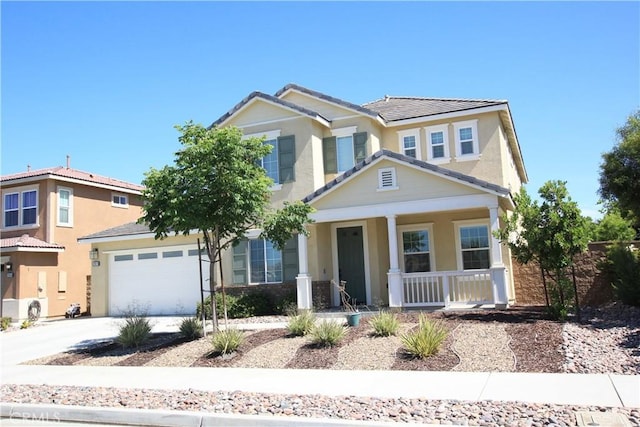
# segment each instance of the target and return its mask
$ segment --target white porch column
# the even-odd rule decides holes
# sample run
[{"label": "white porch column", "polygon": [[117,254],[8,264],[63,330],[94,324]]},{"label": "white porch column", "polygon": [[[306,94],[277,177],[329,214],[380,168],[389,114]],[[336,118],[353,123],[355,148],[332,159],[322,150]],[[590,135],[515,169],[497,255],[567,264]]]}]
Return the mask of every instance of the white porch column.
[{"label": "white porch column", "polygon": [[402,307],[402,282],[401,271],[398,265],[398,250],[396,224],[396,215],[390,215],[386,216],[388,233],[390,265],[388,273],[388,289],[389,305],[391,308],[396,307]]},{"label": "white porch column", "polygon": [[494,232],[499,231],[499,223],[498,206],[493,207],[489,207],[490,218],[491,260],[491,274],[493,289],[494,303],[497,308],[506,308],[508,304],[507,281],[506,268],[503,262],[500,241],[494,236]]},{"label": "white porch column", "polygon": [[312,279],[308,272],[307,236],[303,234],[298,234],[298,251],[299,273],[296,277],[297,291],[297,303],[298,309],[305,310],[310,310],[312,307]]},{"label": "white porch column", "polygon": [[490,223],[491,233],[490,237],[491,241],[491,254],[492,266],[503,266],[502,253],[500,245],[500,241],[494,236],[494,232],[499,231],[499,225],[498,206],[489,208],[490,218]]}]

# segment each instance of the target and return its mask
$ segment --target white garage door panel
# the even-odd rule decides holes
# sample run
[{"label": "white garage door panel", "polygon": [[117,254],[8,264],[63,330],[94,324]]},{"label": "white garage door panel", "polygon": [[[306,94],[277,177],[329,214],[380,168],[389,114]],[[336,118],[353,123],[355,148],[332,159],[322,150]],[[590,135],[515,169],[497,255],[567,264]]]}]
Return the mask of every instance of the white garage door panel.
[{"label": "white garage door panel", "polygon": [[[133,261],[115,261],[113,256],[110,261],[110,315],[121,315],[126,311],[134,308],[146,310],[149,315],[193,314],[197,304],[200,300],[200,284],[198,262],[197,256],[187,256],[188,251],[184,248],[182,257],[176,257],[162,258],[162,251],[158,251],[158,259],[138,259],[138,253],[133,253]],[[203,264],[203,274],[207,273],[208,265]],[[153,251],[146,251],[142,253],[148,253]]]}]

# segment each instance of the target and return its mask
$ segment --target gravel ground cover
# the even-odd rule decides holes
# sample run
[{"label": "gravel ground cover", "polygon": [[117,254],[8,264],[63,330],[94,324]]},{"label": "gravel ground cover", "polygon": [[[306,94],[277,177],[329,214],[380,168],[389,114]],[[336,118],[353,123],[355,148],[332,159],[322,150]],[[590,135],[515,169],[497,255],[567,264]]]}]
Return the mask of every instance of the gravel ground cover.
[{"label": "gravel ground cover", "polygon": [[[407,357],[398,345],[399,337],[381,339],[372,337],[366,320],[357,328],[350,328],[341,345],[326,349],[312,347],[304,339],[287,337],[284,330],[267,330],[250,333],[234,357],[222,358],[211,353],[210,343],[205,339],[184,343],[169,340],[166,346],[144,348],[145,356],[126,355],[114,364],[139,363],[155,366],[256,366],[327,369],[351,369],[360,357],[361,369],[440,370],[607,373],[640,374],[640,309],[612,304],[607,307],[583,310],[581,322],[560,323],[547,320],[542,310],[512,308],[506,311],[434,312],[428,316],[444,321],[450,333],[438,354],[423,361]],[[507,402],[473,402],[412,399],[388,399],[244,393],[120,389],[14,385],[1,385],[3,402],[33,403],[186,410],[232,413],[425,423],[494,426],[572,426],[576,424],[575,412],[581,411],[622,413],[634,426],[640,426],[640,409],[585,407]],[[89,354],[61,354],[30,362],[59,364],[84,363],[93,359],[107,360],[94,351]],[[399,315],[405,331],[417,323],[417,312],[406,312]],[[106,357],[119,357],[112,346]],[[265,355],[274,355],[272,362],[264,362]],[[363,349],[368,349],[366,362],[362,361]]]}]

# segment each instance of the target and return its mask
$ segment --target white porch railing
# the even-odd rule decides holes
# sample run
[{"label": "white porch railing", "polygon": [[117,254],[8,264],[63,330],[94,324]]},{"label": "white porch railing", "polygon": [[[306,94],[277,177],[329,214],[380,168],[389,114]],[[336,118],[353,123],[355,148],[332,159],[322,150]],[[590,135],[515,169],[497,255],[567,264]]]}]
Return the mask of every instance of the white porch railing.
[{"label": "white porch railing", "polygon": [[458,303],[478,305],[494,303],[493,288],[490,269],[469,271],[447,271],[422,273],[402,273],[403,306],[407,307],[428,306],[443,306],[447,307],[452,303]]}]

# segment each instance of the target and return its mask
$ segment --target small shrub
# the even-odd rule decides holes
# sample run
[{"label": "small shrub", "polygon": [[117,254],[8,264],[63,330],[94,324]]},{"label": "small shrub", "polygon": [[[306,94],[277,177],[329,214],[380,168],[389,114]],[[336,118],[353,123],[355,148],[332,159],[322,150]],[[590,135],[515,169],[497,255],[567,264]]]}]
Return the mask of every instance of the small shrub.
[{"label": "small shrub", "polygon": [[406,351],[414,357],[423,358],[436,354],[449,333],[444,324],[440,321],[430,321],[423,313],[419,319],[419,326],[417,331],[407,333],[401,336],[401,341]]},{"label": "small shrub", "polygon": [[203,333],[203,326],[201,321],[194,317],[189,318],[184,318],[181,322],[179,329],[181,335],[185,338],[189,340],[193,340],[201,338]]},{"label": "small shrub", "polygon": [[[263,292],[253,292],[238,296],[226,294],[225,297],[227,309],[227,314],[229,318],[245,318],[255,316],[274,314],[274,308],[271,299],[267,293]],[[221,292],[216,292],[216,306],[218,318],[224,318],[224,308]],[[204,312],[207,320],[212,318],[211,301],[210,294],[204,301]],[[196,318],[202,318],[202,303],[197,303],[196,312]]]},{"label": "small shrub", "polygon": [[25,320],[21,323],[20,328],[21,329],[26,329],[32,326],[32,322],[28,320]]},{"label": "small shrub", "polygon": [[0,323],[0,330],[5,331],[3,330],[7,330],[10,326],[12,321],[12,318],[10,317],[2,317]]},{"label": "small shrub", "polygon": [[331,347],[337,344],[342,340],[346,333],[346,328],[342,325],[333,321],[324,321],[314,325],[310,332],[311,340],[315,345],[323,347]]},{"label": "small shrub", "polygon": [[632,306],[640,306],[640,251],[622,243],[618,243],[609,247],[607,253],[606,269],[612,274],[613,281],[612,285],[614,292],[615,299]]},{"label": "small shrub", "polygon": [[400,323],[395,313],[381,311],[370,319],[370,323],[374,330],[373,335],[381,337],[387,337],[392,335],[396,335],[400,325]]},{"label": "small shrub", "polygon": [[309,334],[314,326],[316,318],[312,311],[305,311],[300,314],[290,315],[287,327],[289,333],[294,336],[303,336]]},{"label": "small shrub", "polygon": [[125,348],[137,348],[148,340],[152,328],[149,321],[145,316],[131,313],[129,313],[125,319],[124,325],[120,325],[119,334],[116,340],[120,344]]},{"label": "small shrub", "polygon": [[279,300],[274,304],[274,314],[281,314],[289,316],[297,315],[297,296],[295,292],[291,292]]},{"label": "small shrub", "polygon": [[215,333],[212,339],[212,344],[215,351],[223,355],[232,353],[236,351],[242,343],[244,339],[244,335],[240,330],[234,329],[224,329],[226,330],[219,331]]}]

